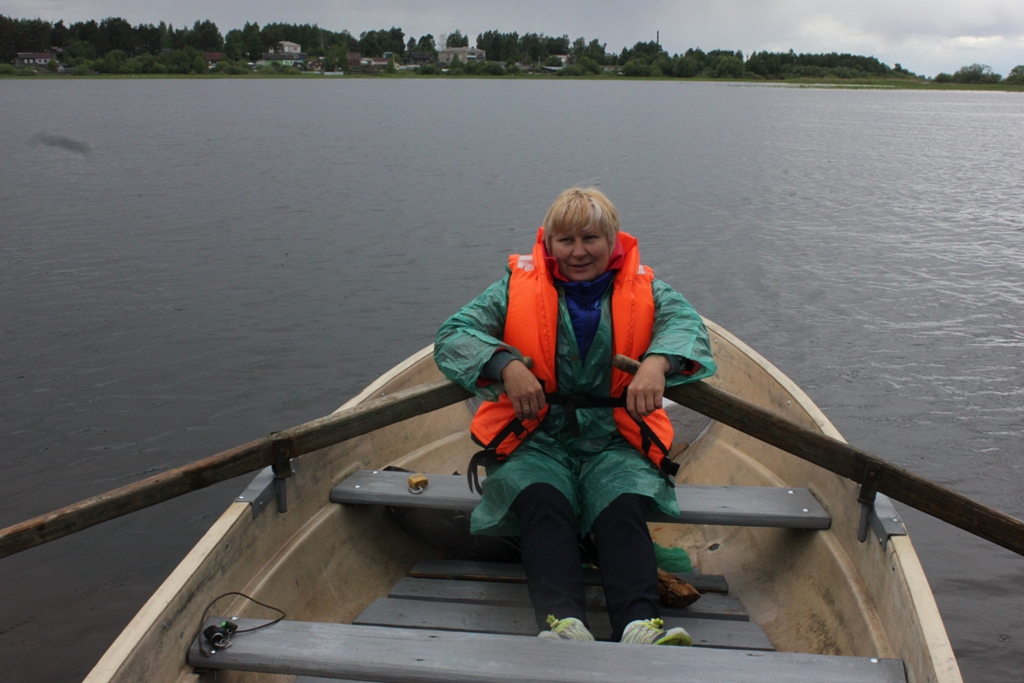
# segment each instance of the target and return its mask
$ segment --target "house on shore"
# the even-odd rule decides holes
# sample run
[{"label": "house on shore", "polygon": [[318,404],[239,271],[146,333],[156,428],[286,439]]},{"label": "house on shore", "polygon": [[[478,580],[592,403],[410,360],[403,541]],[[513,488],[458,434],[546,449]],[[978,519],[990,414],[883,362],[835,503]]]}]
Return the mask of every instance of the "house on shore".
[{"label": "house on shore", "polygon": [[406,65],[419,66],[429,64],[433,59],[433,53],[429,52],[410,52],[406,60]]},{"label": "house on shore", "polygon": [[486,61],[486,51],[473,47],[459,47],[457,48],[446,48],[438,51],[438,62],[444,64],[450,64],[454,57],[458,56],[461,62],[465,63],[469,61]]},{"label": "house on shore", "polygon": [[388,63],[388,58],[382,57],[363,57],[361,60],[361,65],[368,70],[375,71],[384,69]]},{"label": "house on shore", "polygon": [[39,53],[26,53],[18,52],[16,55],[15,66],[46,66],[52,60],[56,61],[57,57],[55,53],[51,52]]},{"label": "house on shore", "polygon": [[256,63],[259,65],[266,65],[270,64],[284,66],[291,66],[302,67],[307,59],[307,55],[301,51],[301,45],[287,41],[281,41],[275,45],[273,51],[264,54],[261,60]]}]

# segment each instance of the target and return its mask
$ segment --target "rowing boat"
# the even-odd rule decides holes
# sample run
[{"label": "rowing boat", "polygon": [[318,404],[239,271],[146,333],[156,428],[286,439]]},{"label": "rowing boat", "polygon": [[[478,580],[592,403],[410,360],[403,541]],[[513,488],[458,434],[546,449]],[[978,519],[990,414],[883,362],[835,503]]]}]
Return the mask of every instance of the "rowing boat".
[{"label": "rowing boat", "polygon": [[[685,624],[698,648],[662,648],[524,639],[534,627],[516,563],[444,558],[450,551],[415,529],[432,519],[458,521],[474,503],[462,472],[476,448],[467,434],[474,398],[315,451],[293,461],[292,475],[282,482],[266,470],[230,506],[138,613],[87,677],[86,681],[181,681],[216,680],[314,680],[318,676],[364,681],[494,680],[609,681],[644,677],[650,680],[846,680],[954,683],[962,679],[931,590],[909,537],[892,504],[881,494],[867,511],[858,500],[858,485],[725,425],[674,405],[670,413],[677,424],[678,488],[684,521],[651,518],[652,536],[661,546],[686,548],[697,570],[688,577],[705,595],[687,609],[666,609],[666,620]],[[707,321],[719,372],[709,383],[819,433],[841,439],[833,424],[790,379],[725,329]],[[286,620],[261,630],[233,635],[229,647],[209,656],[198,652],[207,609],[218,596],[235,590],[286,612]],[[343,410],[441,378],[428,347],[392,369],[339,409]],[[208,615],[246,627],[268,623],[272,612],[237,595],[219,600]],[[407,471],[427,475],[421,494],[406,487]],[[595,587],[587,594],[600,624],[601,596]],[[864,522],[869,525],[865,541],[857,540]]]}]

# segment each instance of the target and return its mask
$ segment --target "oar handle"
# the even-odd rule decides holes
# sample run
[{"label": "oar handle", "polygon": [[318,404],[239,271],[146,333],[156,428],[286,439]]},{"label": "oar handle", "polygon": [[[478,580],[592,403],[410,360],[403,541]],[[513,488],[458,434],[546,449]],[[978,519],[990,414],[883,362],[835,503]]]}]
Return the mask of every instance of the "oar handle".
[{"label": "oar handle", "polygon": [[[869,471],[878,469],[878,491],[946,522],[1024,556],[1024,522],[838,440],[806,428],[761,407],[701,381],[666,388],[665,397],[722,423],[858,483],[863,483]],[[618,354],[613,360],[614,367],[634,375],[640,366],[637,361]]]}]

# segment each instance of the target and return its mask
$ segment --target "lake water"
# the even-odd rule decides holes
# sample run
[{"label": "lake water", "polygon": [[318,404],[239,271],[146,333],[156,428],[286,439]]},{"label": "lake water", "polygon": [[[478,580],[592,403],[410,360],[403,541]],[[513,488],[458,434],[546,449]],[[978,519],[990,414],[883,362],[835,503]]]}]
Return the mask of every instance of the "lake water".
[{"label": "lake water", "polygon": [[[640,236],[644,260],[710,317],[741,337],[804,387],[851,443],[1023,519],[1024,362],[1024,96],[1002,93],[759,88],[697,83],[359,80],[41,80],[0,82],[0,464],[0,526],[5,526],[332,411],[382,372],[432,341],[438,323],[499,275],[506,253],[525,250],[556,192],[573,184],[598,184],[618,206],[626,229]],[[0,669],[11,682],[80,680],[147,598],[248,481],[246,476],[0,561]],[[1024,657],[1024,559],[899,505],[925,567],[967,681],[1015,680]]]}]

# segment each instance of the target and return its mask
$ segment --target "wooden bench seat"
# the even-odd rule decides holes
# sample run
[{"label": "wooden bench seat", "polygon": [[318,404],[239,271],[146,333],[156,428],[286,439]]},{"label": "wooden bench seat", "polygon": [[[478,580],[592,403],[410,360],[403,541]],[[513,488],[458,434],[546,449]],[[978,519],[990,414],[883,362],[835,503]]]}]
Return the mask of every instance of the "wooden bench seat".
[{"label": "wooden bench seat", "polygon": [[[678,518],[651,512],[647,518],[653,522],[671,522],[708,525],[755,526],[806,529],[827,529],[830,525],[830,517],[808,490],[800,488],[677,485],[676,494],[682,515]],[[330,498],[333,502],[349,504],[376,504],[400,507],[441,509],[471,512],[479,500],[479,495],[469,489],[465,477],[448,475],[429,475],[429,485],[418,495],[408,490],[408,472],[361,470],[347,478],[332,489]]]},{"label": "wooden bench seat", "polygon": [[[307,622],[284,621],[262,630],[234,635],[233,646],[207,657],[200,653],[198,639],[189,650],[189,663],[195,668],[235,670],[392,683],[448,683],[452,681],[473,681],[481,683],[512,683],[542,681],[546,683],[620,683],[639,679],[649,683],[747,683],[773,681],[792,683],[906,683],[902,661],[785,653],[623,645],[603,642],[584,643],[505,635],[420,629],[405,629]],[[266,622],[239,619],[242,630]],[[212,617],[206,624],[222,622],[224,617]]]}]

